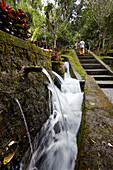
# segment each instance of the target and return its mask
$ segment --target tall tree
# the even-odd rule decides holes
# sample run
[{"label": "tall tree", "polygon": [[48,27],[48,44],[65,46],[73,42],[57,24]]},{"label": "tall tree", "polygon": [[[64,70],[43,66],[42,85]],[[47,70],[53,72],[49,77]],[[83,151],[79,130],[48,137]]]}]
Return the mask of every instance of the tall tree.
[{"label": "tall tree", "polygon": [[113,10],[113,1],[111,0],[85,0],[85,4],[87,12],[87,16],[88,16],[92,17],[97,24],[100,31],[99,38],[99,48],[102,40],[102,48],[104,51],[104,46],[105,38],[107,34],[108,30],[110,27],[113,21],[113,19],[109,16],[112,14]]},{"label": "tall tree", "polygon": [[69,31],[72,32],[72,33],[76,40],[80,39],[80,33],[81,27],[80,23],[81,23],[82,12],[83,4],[83,0],[79,0],[79,2],[76,0],[71,0],[71,5],[67,11],[67,18],[70,23],[71,23],[70,26]]},{"label": "tall tree", "polygon": [[54,49],[56,49],[56,45],[57,35],[58,31],[59,23],[61,23],[61,20],[63,23],[63,17],[64,19],[63,14],[65,13],[62,13],[66,11],[62,10],[65,8],[63,7],[66,7],[66,2],[68,2],[67,5],[69,2],[71,0],[55,0],[55,5],[51,4],[53,3],[48,3],[48,4],[45,8],[45,12],[47,21],[46,23],[50,22],[49,23],[49,28],[51,25],[51,30],[54,36]]}]

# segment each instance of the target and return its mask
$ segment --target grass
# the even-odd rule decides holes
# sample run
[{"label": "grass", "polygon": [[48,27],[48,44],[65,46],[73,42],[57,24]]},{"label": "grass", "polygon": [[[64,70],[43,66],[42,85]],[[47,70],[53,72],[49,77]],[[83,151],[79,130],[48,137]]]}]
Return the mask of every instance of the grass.
[{"label": "grass", "polygon": [[64,56],[70,59],[71,62],[74,66],[75,71],[79,73],[81,76],[83,80],[85,76],[81,68],[80,67],[79,63],[77,61],[75,56],[74,55],[73,51],[71,50],[69,51],[68,51],[63,55],[61,56]]},{"label": "grass", "polygon": [[102,60],[106,57],[108,56],[99,56],[95,55],[101,60]]}]

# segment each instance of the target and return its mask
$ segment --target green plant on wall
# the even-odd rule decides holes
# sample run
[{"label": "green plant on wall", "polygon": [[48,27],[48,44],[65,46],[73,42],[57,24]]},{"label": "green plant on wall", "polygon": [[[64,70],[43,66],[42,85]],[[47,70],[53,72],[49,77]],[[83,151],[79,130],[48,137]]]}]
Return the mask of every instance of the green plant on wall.
[{"label": "green plant on wall", "polygon": [[32,38],[31,36],[31,41],[37,40],[35,39],[37,38],[36,35],[38,32],[40,28],[40,27],[41,26],[37,27],[33,33]]}]

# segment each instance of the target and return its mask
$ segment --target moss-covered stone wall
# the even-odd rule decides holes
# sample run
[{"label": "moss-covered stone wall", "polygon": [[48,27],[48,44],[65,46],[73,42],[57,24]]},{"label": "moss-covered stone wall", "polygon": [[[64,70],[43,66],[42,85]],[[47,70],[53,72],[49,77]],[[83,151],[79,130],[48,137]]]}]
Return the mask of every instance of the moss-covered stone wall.
[{"label": "moss-covered stone wall", "polygon": [[64,77],[65,70],[64,67],[64,63],[62,62],[52,61],[52,70],[59,74],[63,79]]},{"label": "moss-covered stone wall", "polygon": [[41,127],[47,119],[49,115],[48,94],[47,84],[48,80],[46,76],[41,72],[31,72],[25,75],[24,72],[24,67],[31,66],[42,66],[48,71],[51,76],[52,72],[49,52],[47,52],[39,48],[35,45],[8,34],[0,31],[0,165],[2,169],[7,169],[7,166],[1,165],[3,161],[4,157],[5,150],[9,142],[14,141],[18,141],[18,148],[16,154],[12,160],[13,166],[19,162],[22,158],[22,157],[29,146],[28,138],[23,118],[18,105],[14,99],[17,98],[21,104],[27,123],[32,142]]}]

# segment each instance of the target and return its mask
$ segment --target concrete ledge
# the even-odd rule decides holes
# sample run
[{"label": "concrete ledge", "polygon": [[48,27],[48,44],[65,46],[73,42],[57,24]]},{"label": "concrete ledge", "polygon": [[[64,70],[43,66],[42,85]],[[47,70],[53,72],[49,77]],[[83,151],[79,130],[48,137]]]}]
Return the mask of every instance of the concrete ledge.
[{"label": "concrete ledge", "polygon": [[97,170],[95,169],[109,170],[113,169],[113,105],[111,102],[96,83],[96,81],[91,77],[87,75],[86,76],[84,91],[83,112],[81,125],[78,136],[78,151],[79,149],[78,156],[76,161],[76,165],[75,169],[78,170]]},{"label": "concrete ledge", "polygon": [[100,63],[108,70],[110,74],[113,74],[113,72],[109,66],[107,65],[101,60],[92,52],[90,50],[90,52],[98,61]]},{"label": "concrete ledge", "polygon": [[105,60],[112,60],[113,62],[113,57],[104,57]]}]

